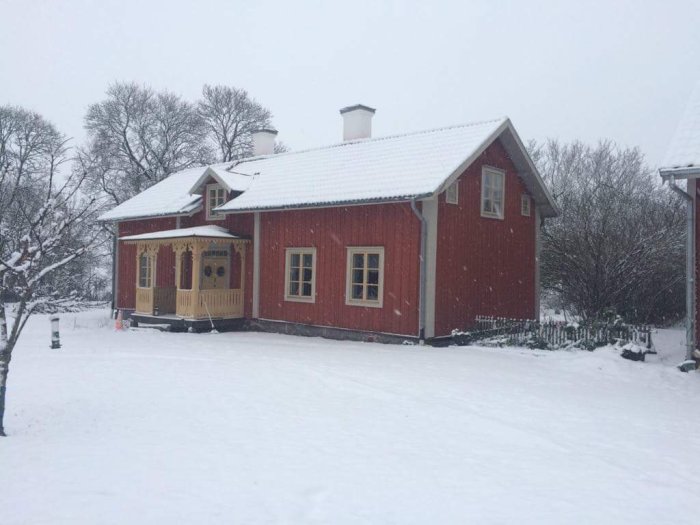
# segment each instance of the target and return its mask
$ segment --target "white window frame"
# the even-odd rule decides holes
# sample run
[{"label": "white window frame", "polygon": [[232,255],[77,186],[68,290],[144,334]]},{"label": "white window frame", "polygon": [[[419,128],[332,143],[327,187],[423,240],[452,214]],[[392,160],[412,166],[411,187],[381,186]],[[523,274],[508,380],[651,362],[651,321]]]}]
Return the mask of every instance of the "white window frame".
[{"label": "white window frame", "polygon": [[[154,257],[146,252],[142,252],[138,259],[138,266],[137,270],[138,274],[138,288],[145,289],[149,289],[155,287],[153,286],[155,279]],[[147,262],[146,267],[146,277],[145,275],[146,286],[142,286],[142,260],[145,258]]]},{"label": "white window frame", "polygon": [[[315,303],[316,293],[316,264],[317,256],[315,247],[291,247],[285,249],[285,282],[284,297],[285,301],[311,303]],[[299,295],[294,295],[290,294],[290,288],[291,258],[295,254],[300,256],[300,264]],[[311,269],[312,273],[310,282],[311,286],[311,296],[307,296],[301,295],[303,285],[303,255],[312,255],[312,265]]]},{"label": "white window frame", "polygon": [[[504,219],[505,197],[505,171],[489,166],[482,167],[481,190],[481,216],[487,218]],[[486,209],[486,203],[489,199],[492,203],[496,200],[494,197],[497,193],[500,190],[501,199],[500,200],[500,210],[495,211]],[[500,181],[500,188],[498,186]]]},{"label": "white window frame", "polygon": [[521,215],[527,217],[531,216],[531,197],[527,194],[523,193],[521,196]]},{"label": "white window frame", "polygon": [[[346,274],[346,305],[380,308],[383,308],[384,269],[384,246],[357,246],[357,247],[347,247]],[[363,299],[356,299],[352,298],[353,256],[357,254],[363,254],[365,257],[363,267]],[[367,265],[368,254],[379,254],[378,275],[378,296],[377,300],[367,299],[368,275],[369,269]]]},{"label": "white window frame", "polygon": [[456,179],[445,191],[445,201],[447,204],[458,205],[459,203],[459,179]]},{"label": "white window frame", "polygon": [[[206,218],[208,220],[224,220],[225,216],[222,214],[213,212],[213,208],[217,207],[226,202],[226,189],[220,184],[206,184],[205,196]],[[217,194],[215,197],[217,203],[212,209],[211,202],[211,192],[216,190]],[[218,203],[219,198],[221,198],[221,202]],[[220,196],[217,192],[222,192]]]}]

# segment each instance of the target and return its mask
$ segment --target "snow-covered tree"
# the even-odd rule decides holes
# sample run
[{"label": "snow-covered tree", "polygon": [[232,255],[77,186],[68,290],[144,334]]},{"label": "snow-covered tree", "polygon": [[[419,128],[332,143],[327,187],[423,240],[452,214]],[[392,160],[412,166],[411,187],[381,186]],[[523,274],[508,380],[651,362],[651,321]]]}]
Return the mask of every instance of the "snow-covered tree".
[{"label": "snow-covered tree", "polygon": [[542,236],[541,276],[543,289],[556,293],[565,306],[584,318],[598,318],[612,311],[633,322],[666,322],[678,319],[684,312],[684,231],[685,207],[672,192],[661,186],[657,176],[646,164],[642,153],[637,148],[621,148],[606,140],[593,146],[577,142],[563,144],[554,140],[540,145],[531,143],[531,154],[561,210],[560,217],[546,221]]},{"label": "snow-covered tree", "polygon": [[213,142],[217,151],[217,161],[222,162],[227,162],[251,155],[252,149],[252,132],[270,126],[272,116],[269,110],[265,108],[251,97],[245,90],[227,86],[216,86],[204,85],[202,92],[202,98],[198,103],[198,111],[206,126],[209,139]]},{"label": "snow-covered tree", "polygon": [[248,94],[245,90],[226,86],[203,86],[201,100],[191,103],[170,92],[159,91],[134,83],[115,82],[108,88],[105,99],[89,106],[85,119],[88,142],[79,152],[78,159],[82,170],[87,173],[87,185],[90,190],[106,196],[105,206],[112,206],[121,203],[173,173],[190,167],[217,162],[228,162],[252,154],[252,132],[270,125],[271,113]]},{"label": "snow-covered tree", "polygon": [[16,107],[0,106],[0,436],[4,436],[3,420],[8,373],[13,351],[30,316],[42,306],[59,304],[66,299],[67,290],[57,278],[61,271],[90,250],[100,238],[100,230],[94,227],[96,200],[80,194],[85,177],[81,170],[61,170],[69,159],[67,140],[54,126],[39,115]]},{"label": "snow-covered tree", "polygon": [[215,157],[207,143],[205,123],[199,116],[194,105],[169,92],[155,92],[151,88],[132,83],[121,83],[117,82],[108,87],[106,99],[89,107],[85,119],[85,126],[88,136],[87,145],[80,150],[78,158],[82,169],[87,175],[87,184],[89,189],[107,196],[110,207],[120,203],[158,182],[174,172],[213,161]]}]

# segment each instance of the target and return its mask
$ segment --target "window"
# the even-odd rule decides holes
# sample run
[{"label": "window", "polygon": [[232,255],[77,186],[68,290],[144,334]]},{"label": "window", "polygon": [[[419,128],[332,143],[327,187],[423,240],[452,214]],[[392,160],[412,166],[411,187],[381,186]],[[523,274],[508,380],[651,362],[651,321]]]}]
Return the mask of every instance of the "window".
[{"label": "window", "polygon": [[287,248],[286,254],[285,301],[315,302],[315,276],[316,248]]},{"label": "window", "polygon": [[153,271],[152,264],[152,257],[144,253],[139,258],[139,273],[138,286],[141,288],[152,288],[152,275]]},{"label": "window", "polygon": [[447,189],[445,195],[446,203],[451,204],[459,204],[459,181],[457,180],[450,185]]},{"label": "window", "polygon": [[484,217],[504,219],[504,192],[505,172],[494,168],[484,167],[482,171],[481,204],[481,215]]},{"label": "window", "polygon": [[384,247],[348,247],[347,266],[346,304],[376,307],[382,307],[383,301],[383,281]]},{"label": "window", "polygon": [[207,220],[223,220],[224,216],[213,211],[215,208],[225,203],[226,199],[226,190],[218,184],[209,184],[206,191],[207,196],[206,207],[206,216]]},{"label": "window", "polygon": [[521,194],[521,215],[526,216],[530,216],[531,214],[531,201],[529,195],[525,194]]}]

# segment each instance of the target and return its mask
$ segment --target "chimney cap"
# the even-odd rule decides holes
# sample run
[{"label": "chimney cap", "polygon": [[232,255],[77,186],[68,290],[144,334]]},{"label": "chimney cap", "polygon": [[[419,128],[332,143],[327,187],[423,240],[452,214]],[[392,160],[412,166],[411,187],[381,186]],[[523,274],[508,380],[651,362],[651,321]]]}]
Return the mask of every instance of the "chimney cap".
[{"label": "chimney cap", "polygon": [[278,131],[273,128],[262,128],[264,129],[259,129],[252,132],[255,133],[269,133],[275,135],[279,134],[278,133]]},{"label": "chimney cap", "polygon": [[354,105],[345,107],[339,110],[341,115],[348,112],[356,110],[364,110],[372,113],[373,115],[376,111],[376,109],[362,104],[356,104]]}]

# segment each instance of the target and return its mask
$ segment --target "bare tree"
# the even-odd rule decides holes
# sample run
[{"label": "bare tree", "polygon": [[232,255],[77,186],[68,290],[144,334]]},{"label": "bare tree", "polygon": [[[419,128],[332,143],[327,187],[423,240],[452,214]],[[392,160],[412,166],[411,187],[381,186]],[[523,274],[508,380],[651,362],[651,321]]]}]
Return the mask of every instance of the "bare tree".
[{"label": "bare tree", "polygon": [[172,173],[187,168],[213,161],[212,150],[207,146],[205,122],[198,115],[195,106],[168,92],[155,92],[151,89],[134,83],[114,83],[108,88],[106,100],[89,106],[84,124],[88,134],[88,144],[79,152],[78,159],[80,170],[88,174],[88,188],[108,196],[111,204],[118,204],[160,181]]},{"label": "bare tree", "polygon": [[[50,277],[86,253],[99,237],[99,231],[94,228],[95,198],[85,198],[80,192],[85,176],[76,170],[63,175],[60,168],[70,159],[66,138],[38,114],[13,107],[0,107],[0,436],[5,436],[3,424],[7,381],[12,353],[29,317],[43,305],[60,303],[62,299]],[[10,317],[14,318],[12,324],[7,323]]]},{"label": "bare tree", "polygon": [[542,284],[544,289],[556,292],[564,304],[584,318],[597,318],[611,311],[635,322],[666,322],[677,319],[683,313],[683,264],[684,208],[673,194],[660,186],[654,174],[645,163],[643,155],[637,148],[620,148],[608,140],[591,147],[576,141],[566,145],[552,140],[540,145],[530,144],[531,154],[562,211],[561,216],[547,222],[543,231],[542,267]]},{"label": "bare tree", "polygon": [[202,99],[198,104],[198,110],[201,117],[205,122],[210,140],[214,143],[217,150],[217,157],[219,162],[228,162],[250,155],[252,151],[252,132],[269,126],[272,116],[270,111],[251,98],[245,90],[224,86],[216,86],[204,85],[202,92]]}]

